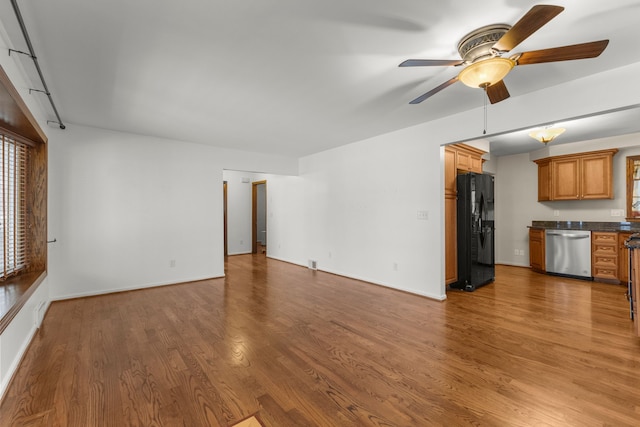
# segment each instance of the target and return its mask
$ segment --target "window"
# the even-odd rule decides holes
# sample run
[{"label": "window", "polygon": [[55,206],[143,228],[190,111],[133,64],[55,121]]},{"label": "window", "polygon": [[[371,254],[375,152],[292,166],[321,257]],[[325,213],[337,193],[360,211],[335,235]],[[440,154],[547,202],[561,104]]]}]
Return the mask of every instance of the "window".
[{"label": "window", "polygon": [[27,202],[27,177],[29,146],[20,142],[9,136],[2,134],[0,138],[0,234],[0,280],[18,273],[27,268],[29,260],[28,237]]},{"label": "window", "polygon": [[636,220],[640,219],[640,156],[627,156],[627,220]]}]

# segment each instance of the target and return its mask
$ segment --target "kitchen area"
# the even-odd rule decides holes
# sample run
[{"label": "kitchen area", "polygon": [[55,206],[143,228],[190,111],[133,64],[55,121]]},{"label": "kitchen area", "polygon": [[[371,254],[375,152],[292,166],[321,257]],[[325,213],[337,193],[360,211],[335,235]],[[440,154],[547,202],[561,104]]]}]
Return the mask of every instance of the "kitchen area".
[{"label": "kitchen area", "polygon": [[[444,151],[445,245],[445,279],[448,286],[453,288],[458,280],[456,221],[455,208],[458,196],[455,190],[456,177],[460,174],[475,173],[491,174],[495,179],[495,264],[526,267],[540,274],[557,275],[581,279],[585,286],[590,286],[594,281],[620,288],[620,304],[631,306],[631,295],[640,295],[640,291],[633,292],[629,287],[632,282],[637,286],[640,280],[630,280],[636,270],[631,269],[630,256],[639,251],[629,251],[627,242],[634,233],[640,233],[640,134],[636,133],[565,144],[549,144],[536,151],[495,157],[472,146],[457,144],[446,146]],[[635,331],[640,336],[640,322],[635,321]]]},{"label": "kitchen area", "polygon": [[[630,317],[634,322],[636,334],[640,336],[640,321],[637,308],[640,281],[636,272],[640,270],[640,233],[640,179],[640,155],[625,157],[625,196],[626,207],[624,219],[619,221],[584,221],[578,217],[574,220],[533,220],[529,227],[529,260],[531,269],[538,272],[621,285],[627,288],[626,296],[630,307]],[[597,151],[542,158],[535,161],[538,167],[538,202],[547,202],[573,200],[578,204],[582,200],[614,200],[614,165],[613,158],[618,152],[617,148]]]}]

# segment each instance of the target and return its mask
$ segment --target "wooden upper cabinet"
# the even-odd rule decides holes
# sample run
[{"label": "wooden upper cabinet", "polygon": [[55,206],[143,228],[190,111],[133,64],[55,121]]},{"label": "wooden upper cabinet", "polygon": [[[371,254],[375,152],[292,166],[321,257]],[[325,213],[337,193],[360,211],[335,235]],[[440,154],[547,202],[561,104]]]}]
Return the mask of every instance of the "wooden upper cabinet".
[{"label": "wooden upper cabinet", "polygon": [[469,153],[462,151],[457,151],[456,149],[456,168],[458,169],[465,170],[469,170],[471,165],[471,161]]},{"label": "wooden upper cabinet", "polygon": [[619,150],[611,149],[600,151],[553,157],[537,160],[538,168],[538,201],[559,200],[613,199],[613,155]]},{"label": "wooden upper cabinet", "polygon": [[547,201],[551,200],[551,163],[549,159],[543,159],[542,161],[538,161],[538,201]]},{"label": "wooden upper cabinet", "polygon": [[457,193],[456,180],[457,171],[456,170],[456,150],[449,147],[445,147],[444,152],[444,159],[445,189],[445,195],[454,195]]},{"label": "wooden upper cabinet", "polygon": [[580,177],[581,199],[613,199],[613,182],[612,161],[614,153],[610,152],[581,157],[581,173]]},{"label": "wooden upper cabinet", "polygon": [[580,198],[580,164],[579,159],[571,158],[573,159],[553,159],[551,163],[552,165],[552,200],[576,200]]},{"label": "wooden upper cabinet", "polygon": [[479,149],[463,144],[453,144],[445,147],[445,150],[449,149],[455,152],[456,159],[455,168],[457,171],[466,172],[482,173],[482,155],[486,153]]}]

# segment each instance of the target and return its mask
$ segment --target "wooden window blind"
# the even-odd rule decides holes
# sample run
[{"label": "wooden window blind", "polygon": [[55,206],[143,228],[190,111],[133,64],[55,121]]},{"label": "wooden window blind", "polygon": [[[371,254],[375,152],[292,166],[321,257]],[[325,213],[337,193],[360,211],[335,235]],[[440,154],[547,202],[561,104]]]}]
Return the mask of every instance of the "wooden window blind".
[{"label": "wooden window blind", "polygon": [[27,205],[27,194],[28,158],[30,147],[5,134],[0,134],[1,141],[0,148],[0,190],[1,194],[0,203],[0,234],[1,238],[0,255],[0,280],[25,270],[29,263]]}]

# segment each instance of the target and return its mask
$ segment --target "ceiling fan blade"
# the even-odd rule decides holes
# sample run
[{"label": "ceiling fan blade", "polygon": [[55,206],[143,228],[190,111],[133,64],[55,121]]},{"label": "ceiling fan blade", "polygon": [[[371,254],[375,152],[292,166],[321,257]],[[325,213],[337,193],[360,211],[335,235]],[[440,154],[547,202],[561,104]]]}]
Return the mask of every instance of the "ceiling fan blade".
[{"label": "ceiling fan blade", "polygon": [[463,64],[463,62],[459,60],[436,60],[414,59],[409,59],[399,64],[399,67],[404,67],[427,66],[455,66]]},{"label": "ceiling fan blade", "polygon": [[498,51],[505,52],[510,51],[539,29],[564,10],[562,6],[546,5],[537,5],[533,7],[515,24],[492,47]]},{"label": "ceiling fan blade", "polygon": [[456,76],[451,79],[433,89],[417,98],[411,101],[410,104],[416,104],[421,103],[421,102],[435,94],[449,86],[458,81],[458,76]]},{"label": "ceiling fan blade", "polygon": [[510,95],[505,84],[503,80],[502,80],[486,88],[486,92],[491,104],[495,104],[496,103],[504,100],[510,97]]},{"label": "ceiling fan blade", "polygon": [[541,50],[525,52],[521,54],[516,60],[518,65],[522,65],[561,61],[581,59],[592,58],[599,56],[604,51],[610,40],[602,40],[593,42],[579,44]]}]

